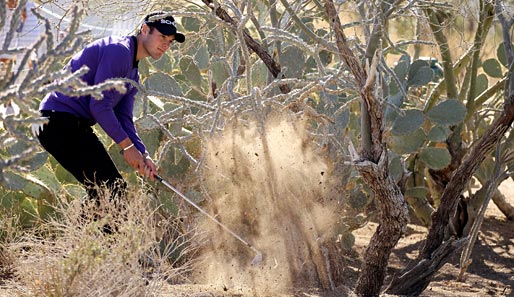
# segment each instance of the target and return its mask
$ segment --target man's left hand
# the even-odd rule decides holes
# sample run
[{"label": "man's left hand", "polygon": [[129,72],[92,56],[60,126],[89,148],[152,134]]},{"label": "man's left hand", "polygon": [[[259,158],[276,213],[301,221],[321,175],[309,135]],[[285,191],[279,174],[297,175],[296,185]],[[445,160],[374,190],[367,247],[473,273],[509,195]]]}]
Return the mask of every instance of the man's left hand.
[{"label": "man's left hand", "polygon": [[155,164],[152,159],[148,156],[147,156],[145,157],[144,158],[145,167],[144,170],[144,175],[145,177],[149,177],[153,182],[154,180],[154,175],[158,174],[156,165]]}]

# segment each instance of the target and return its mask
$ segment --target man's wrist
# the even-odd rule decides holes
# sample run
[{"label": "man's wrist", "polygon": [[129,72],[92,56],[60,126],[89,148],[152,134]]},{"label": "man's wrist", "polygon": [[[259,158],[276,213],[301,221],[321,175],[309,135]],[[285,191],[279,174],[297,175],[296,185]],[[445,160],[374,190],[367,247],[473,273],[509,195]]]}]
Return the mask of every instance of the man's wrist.
[{"label": "man's wrist", "polygon": [[120,150],[120,154],[123,155],[125,151],[133,147],[134,147],[134,143],[131,143],[131,144]]}]

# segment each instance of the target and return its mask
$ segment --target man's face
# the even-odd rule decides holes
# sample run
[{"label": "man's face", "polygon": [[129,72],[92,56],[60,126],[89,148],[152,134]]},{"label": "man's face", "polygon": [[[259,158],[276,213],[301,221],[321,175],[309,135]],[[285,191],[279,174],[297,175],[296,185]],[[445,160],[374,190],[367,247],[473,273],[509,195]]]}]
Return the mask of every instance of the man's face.
[{"label": "man's face", "polygon": [[155,28],[150,28],[148,25],[144,24],[141,33],[143,36],[142,40],[143,46],[144,51],[146,51],[146,56],[150,56],[156,60],[160,59],[165,52],[170,48],[172,42],[174,41],[175,37],[174,35],[165,35],[161,33]]}]

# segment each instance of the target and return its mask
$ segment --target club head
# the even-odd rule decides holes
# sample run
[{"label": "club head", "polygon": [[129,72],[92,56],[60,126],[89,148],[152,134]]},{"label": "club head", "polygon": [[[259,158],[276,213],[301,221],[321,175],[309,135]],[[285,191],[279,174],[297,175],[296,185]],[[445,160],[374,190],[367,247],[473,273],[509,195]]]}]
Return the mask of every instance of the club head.
[{"label": "club head", "polygon": [[253,259],[251,263],[252,266],[256,266],[260,264],[262,262],[263,258],[263,257],[262,253],[258,252],[260,253],[257,253],[255,257]]}]

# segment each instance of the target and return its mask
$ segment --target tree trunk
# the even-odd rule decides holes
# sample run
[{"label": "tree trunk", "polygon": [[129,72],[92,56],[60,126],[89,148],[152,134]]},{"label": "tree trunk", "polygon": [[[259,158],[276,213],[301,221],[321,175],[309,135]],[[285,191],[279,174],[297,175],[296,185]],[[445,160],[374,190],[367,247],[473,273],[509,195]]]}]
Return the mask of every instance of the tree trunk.
[{"label": "tree trunk", "polygon": [[388,176],[387,162],[380,161],[378,167],[375,163],[367,162],[363,166],[359,166],[359,171],[363,177],[369,184],[375,195],[375,199],[381,212],[379,226],[370,241],[363,258],[363,262],[355,290],[358,295],[363,296],[378,296],[380,292],[385,276],[391,251],[405,232],[408,221],[408,212],[406,204],[402,194],[392,179]]},{"label": "tree trunk", "polygon": [[[443,240],[448,229],[450,219],[455,211],[462,193],[465,187],[481,163],[497,144],[508,130],[514,119],[514,104],[512,104],[514,95],[509,94],[506,100],[503,114],[497,118],[480,139],[476,142],[460,167],[455,171],[443,193],[441,200],[441,204],[433,216],[433,223],[430,229],[424,246],[418,258],[419,262],[417,266],[423,263],[429,263],[447,261],[452,252],[447,253],[447,256],[440,259],[435,258],[436,254],[445,254],[442,252],[447,246]],[[418,270],[412,269],[408,269],[397,278],[393,280],[386,293],[402,295],[419,295],[428,285],[437,269],[426,275],[420,275]],[[412,283],[412,286],[404,286],[407,282]]]},{"label": "tree trunk", "polygon": [[510,104],[505,106],[505,110],[502,116],[495,121],[484,134],[482,138],[473,146],[471,151],[461,166],[456,170],[441,197],[441,205],[434,214],[433,224],[427,237],[427,241],[421,253],[419,258],[424,258],[429,259],[431,254],[440,246],[443,240],[445,228],[448,224],[449,219],[455,210],[460,196],[463,191],[465,186],[469,181],[481,163],[497,144],[511,125],[514,119],[514,105]]},{"label": "tree trunk", "polygon": [[362,296],[378,296],[384,280],[390,254],[393,248],[404,233],[408,222],[408,209],[400,189],[389,176],[388,167],[387,149],[383,139],[383,107],[373,94],[374,78],[373,72],[378,66],[371,62],[370,75],[366,72],[353,52],[349,47],[334,5],[331,0],[325,0],[325,8],[335,35],[338,49],[342,59],[350,70],[356,81],[365,111],[363,114],[369,119],[369,131],[364,131],[369,139],[360,157],[353,149],[352,158],[360,173],[372,190],[380,212],[380,224],[372,238],[365,253],[356,287],[356,293]]}]

